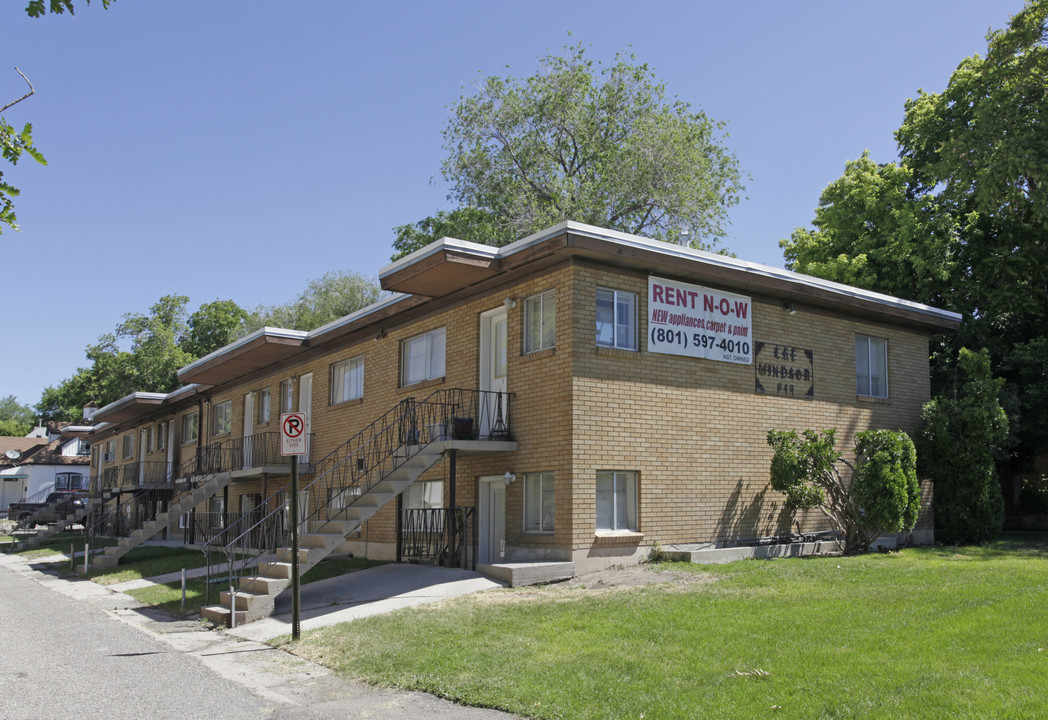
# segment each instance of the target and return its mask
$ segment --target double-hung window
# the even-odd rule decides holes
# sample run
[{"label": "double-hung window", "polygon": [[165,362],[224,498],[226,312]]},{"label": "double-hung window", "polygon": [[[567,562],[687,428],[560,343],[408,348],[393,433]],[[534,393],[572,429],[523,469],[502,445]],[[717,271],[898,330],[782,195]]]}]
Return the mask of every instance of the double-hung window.
[{"label": "double-hung window", "polygon": [[637,474],[632,471],[599,471],[596,475],[596,530],[601,531],[636,531],[638,527],[637,520]]},{"label": "double-hung window", "polygon": [[331,404],[336,404],[363,397],[363,390],[364,360],[362,355],[333,364],[331,370]]},{"label": "double-hung window", "polygon": [[527,353],[554,347],[555,343],[555,291],[551,289],[525,299],[524,314],[524,352]]},{"label": "double-hung window", "polygon": [[213,435],[220,435],[230,433],[232,424],[232,401],[225,401],[214,406],[213,421]]},{"label": "double-hung window", "polygon": [[271,400],[270,395],[270,389],[268,388],[263,388],[259,391],[258,410],[258,423],[261,424],[268,423],[270,419],[270,404]]},{"label": "double-hung window", "polygon": [[420,335],[410,338],[403,342],[401,363],[402,369],[402,387],[424,381],[444,377],[445,371],[446,330],[442,327]]},{"label": "double-hung window", "polygon": [[169,421],[164,421],[159,423],[157,427],[156,444],[156,450],[161,451],[165,450],[167,445],[167,437],[169,425]]},{"label": "double-hung window", "polygon": [[596,341],[598,345],[630,350],[637,350],[637,295],[633,293],[597,287],[596,296]]},{"label": "double-hung window", "polygon": [[128,459],[133,458],[134,452],[134,436],[133,432],[123,436],[122,447],[122,459]]},{"label": "double-hung window", "polygon": [[887,343],[886,339],[856,334],[855,339],[856,393],[861,396],[888,398],[887,367]]},{"label": "double-hung window", "polygon": [[281,413],[289,413],[293,411],[293,386],[292,381],[289,379],[281,382],[280,387],[280,403]]},{"label": "double-hung window", "polygon": [[199,423],[199,412],[195,411],[182,416],[182,444],[198,441]]},{"label": "double-hung window", "polygon": [[525,473],[524,486],[524,531],[532,533],[552,533],[554,529],[554,477],[553,472]]}]

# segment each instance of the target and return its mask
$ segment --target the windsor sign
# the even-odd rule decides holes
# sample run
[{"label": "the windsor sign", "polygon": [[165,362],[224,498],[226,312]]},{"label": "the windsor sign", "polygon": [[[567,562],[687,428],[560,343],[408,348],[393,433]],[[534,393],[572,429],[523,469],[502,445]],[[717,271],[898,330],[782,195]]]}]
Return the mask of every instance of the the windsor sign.
[{"label": "the windsor sign", "polygon": [[752,301],[748,297],[672,280],[649,276],[648,319],[648,350],[652,352],[686,356],[742,364],[753,364],[752,326]]}]

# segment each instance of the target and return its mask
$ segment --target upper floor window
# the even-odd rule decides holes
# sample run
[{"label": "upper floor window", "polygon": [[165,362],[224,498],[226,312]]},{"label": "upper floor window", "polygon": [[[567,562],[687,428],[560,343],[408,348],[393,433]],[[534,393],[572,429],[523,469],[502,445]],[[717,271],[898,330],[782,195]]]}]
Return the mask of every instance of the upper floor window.
[{"label": "upper floor window", "polygon": [[91,455],[91,446],[90,442],[86,440],[81,439],[77,441],[76,455],[81,456]]},{"label": "upper floor window", "polygon": [[182,417],[182,443],[196,442],[198,440],[199,428],[199,411],[194,411],[187,414]]},{"label": "upper floor window", "polygon": [[260,424],[269,422],[270,418],[270,405],[271,401],[269,388],[264,388],[259,391],[258,414],[258,421]]},{"label": "upper floor window", "polygon": [[106,462],[112,462],[115,458],[115,440],[111,439],[106,441],[105,447],[105,451],[103,459]]},{"label": "upper floor window", "polygon": [[331,370],[331,405],[363,397],[363,390],[364,360],[362,355],[333,364]]},{"label": "upper floor window", "polygon": [[444,377],[445,370],[446,329],[442,327],[420,335],[404,340],[402,348],[402,385],[408,385],[424,381]]},{"label": "upper floor window", "polygon": [[887,343],[886,339],[856,334],[855,341],[856,388],[857,395],[884,398],[888,397],[887,370]]},{"label": "upper floor window", "polygon": [[125,459],[133,458],[134,454],[134,436],[132,432],[122,437],[122,458]]},{"label": "upper floor window", "polygon": [[281,382],[280,387],[280,403],[281,413],[289,413],[293,411],[293,382],[289,379]]},{"label": "upper floor window", "polygon": [[524,312],[524,353],[555,347],[555,291],[551,289],[525,299]]},{"label": "upper floor window", "polygon": [[214,406],[213,417],[213,435],[218,435],[227,434],[231,431],[232,421],[232,401],[227,400]]},{"label": "upper floor window", "polygon": [[167,439],[168,429],[170,425],[168,420],[158,423],[156,438],[157,436],[156,448],[159,452],[165,450],[167,446]]},{"label": "upper floor window", "polygon": [[598,345],[631,350],[637,350],[637,295],[633,293],[602,288],[596,288],[596,341]]}]

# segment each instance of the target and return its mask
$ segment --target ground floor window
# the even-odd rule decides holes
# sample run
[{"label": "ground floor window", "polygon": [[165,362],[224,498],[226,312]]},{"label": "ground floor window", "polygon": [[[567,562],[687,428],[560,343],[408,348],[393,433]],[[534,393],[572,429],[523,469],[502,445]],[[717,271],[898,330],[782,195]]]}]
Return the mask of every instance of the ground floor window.
[{"label": "ground floor window", "polygon": [[554,529],[554,477],[552,472],[525,473],[524,488],[524,532],[535,532],[552,533]]},{"label": "ground floor window", "polygon": [[596,476],[596,529],[608,531],[623,530],[636,531],[638,527],[637,520],[637,474],[633,471],[599,471]]}]

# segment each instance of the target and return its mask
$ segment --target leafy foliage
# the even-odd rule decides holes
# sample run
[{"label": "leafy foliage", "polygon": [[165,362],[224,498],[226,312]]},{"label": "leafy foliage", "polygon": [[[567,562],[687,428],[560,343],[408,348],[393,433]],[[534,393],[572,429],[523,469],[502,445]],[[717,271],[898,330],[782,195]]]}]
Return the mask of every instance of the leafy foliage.
[{"label": "leafy foliage", "polygon": [[250,317],[249,313],[231,300],[216,300],[201,307],[189,317],[187,329],[181,339],[180,345],[185,352],[198,358],[206,355],[226,345],[247,334],[247,324]]},{"label": "leafy foliage", "polygon": [[997,478],[995,454],[1000,453],[1008,434],[1008,419],[998,399],[1003,380],[992,378],[988,351],[983,350],[978,353],[962,348],[958,360],[959,383],[951,396],[938,396],[924,406],[922,413],[925,424],[920,436],[922,472],[935,482],[934,509],[937,535],[943,542],[980,544],[996,538],[1002,527],[1004,515],[1004,501]]},{"label": "leafy foliage", "polygon": [[[768,431],[767,442],[775,451],[771,463],[771,487],[786,496],[786,507],[791,510],[819,510],[828,517],[836,530],[846,553],[865,552],[876,538],[884,532],[898,532],[912,529],[916,523],[920,504],[920,492],[916,474],[916,458],[912,441],[905,433],[882,430],[863,432],[856,434],[856,466],[849,464],[836,449],[836,430],[819,431],[805,430],[801,436],[795,431]],[[853,478],[850,486],[840,474],[838,463],[853,469]]]},{"label": "leafy foliage", "polygon": [[1031,465],[1033,458],[1048,451],[1048,155],[1044,152],[1048,133],[1048,0],[1030,0],[1005,29],[989,32],[987,54],[963,59],[943,93],[920,93],[906,104],[904,121],[896,134],[901,162],[875,166],[866,155],[846,167],[845,174],[824,191],[812,230],[800,229],[782,243],[789,268],[961,312],[964,318],[958,335],[935,340],[932,364],[934,393],[948,393],[956,381],[958,348],[987,348],[993,372],[1006,381],[1002,394],[1008,405],[1014,450],[1006,465],[1009,483]]},{"label": "leafy foliage", "polygon": [[501,246],[518,239],[508,232],[507,228],[499,223],[497,217],[490,211],[467,207],[448,211],[440,211],[434,216],[426,218],[416,223],[393,228],[395,233],[393,261],[398,259],[437,240],[447,237],[490,245]]},{"label": "leafy foliage", "polygon": [[258,307],[247,321],[247,330],[252,331],[265,326],[304,330],[311,330],[334,321],[377,301],[381,295],[380,287],[372,280],[358,273],[346,272],[330,272],[319,278],[310,281],[307,288],[298,298],[284,305]]},{"label": "leafy foliage", "polygon": [[[63,14],[67,11],[70,15],[74,15],[74,0],[49,0],[45,4],[45,0],[30,0],[25,9],[26,13],[31,17],[36,18],[42,17],[49,12],[53,14]],[[107,9],[114,0],[101,0],[103,7]],[[85,4],[89,5],[92,0],[84,0]]]},{"label": "leafy foliage", "polygon": [[[443,131],[446,156],[441,173],[452,189],[450,195],[468,214],[459,219],[481,222],[470,238],[499,245],[568,219],[672,241],[686,228],[699,247],[710,248],[723,236],[728,209],[736,204],[743,189],[737,159],[722,145],[723,126],[681,100],[668,100],[664,86],[645,64],[637,64],[635,56],[616,55],[614,64],[604,67],[587,58],[581,44],[540,60],[540,72],[525,79],[489,77],[481,81],[474,94],[459,98]],[[411,238],[398,227],[398,254],[417,249]],[[420,230],[450,220],[441,214],[417,224]]]},{"label": "leafy foliage", "polygon": [[210,352],[236,338],[243,329],[247,313],[231,301],[217,301],[203,305],[198,311],[188,316],[188,296],[166,295],[152,306],[148,314],[128,313],[114,331],[100,336],[97,343],[87,347],[86,352],[90,365],[78,369],[72,377],[44,390],[36,410],[50,419],[74,421],[80,419],[83,406],[90,402],[103,406],[135,391],[169,392],[178,387],[177,370],[198,358],[194,351]]},{"label": "leafy foliage", "polygon": [[28,405],[20,404],[14,394],[0,398],[0,436],[12,436],[19,437],[24,436],[32,430],[35,422],[35,415],[32,408]]}]

